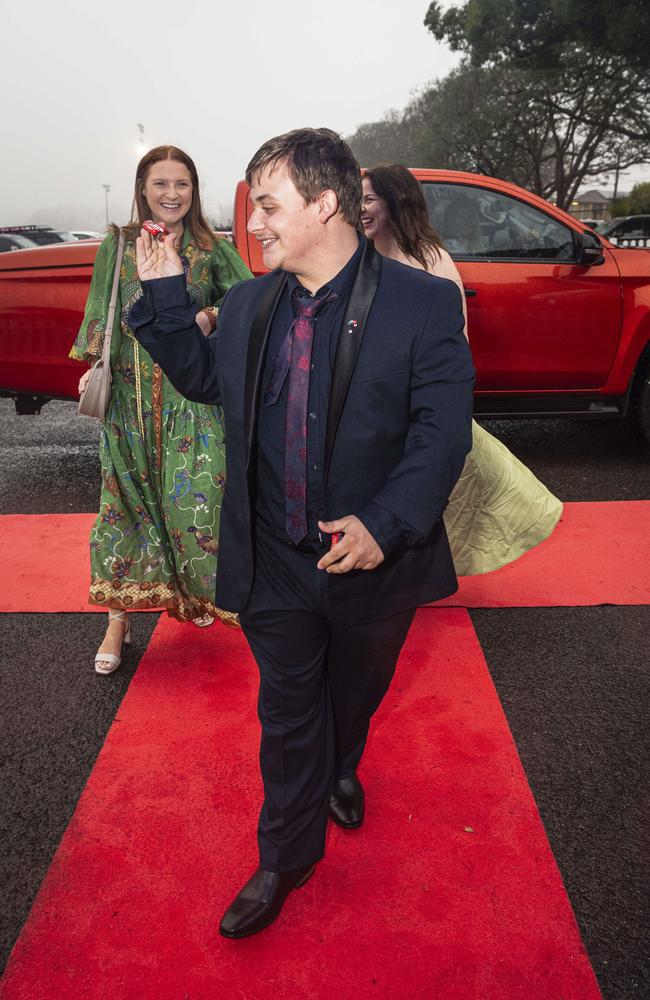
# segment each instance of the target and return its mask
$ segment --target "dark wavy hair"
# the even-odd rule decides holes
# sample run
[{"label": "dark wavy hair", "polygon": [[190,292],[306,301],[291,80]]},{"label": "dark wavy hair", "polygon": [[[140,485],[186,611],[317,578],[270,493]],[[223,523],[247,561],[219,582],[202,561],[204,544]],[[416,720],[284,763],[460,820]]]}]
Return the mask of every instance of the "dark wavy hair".
[{"label": "dark wavy hair", "polygon": [[255,174],[268,167],[272,168],[281,163],[286,163],[288,172],[295,187],[307,204],[313,203],[324,190],[331,189],[336,193],[342,218],[356,229],[360,228],[361,194],[360,168],[350,148],[336,132],[327,128],[301,128],[273,138],[264,143],[251,159],[246,169],[246,181],[250,185]]},{"label": "dark wavy hair", "polygon": [[192,234],[194,241],[203,249],[210,250],[213,246],[216,238],[212,232],[202,210],[197,170],[193,160],[181,149],[172,145],[162,145],[149,150],[141,159],[137,167],[136,172],[134,196],[130,223],[123,228],[127,239],[134,239],[139,235],[143,222],[151,217],[151,211],[144,195],[144,187],[149,171],[154,164],[164,160],[172,160],[182,163],[188,170],[192,184],[192,201],[188,212],[183,221]]},{"label": "dark wavy hair", "polygon": [[381,163],[365,170],[363,176],[369,179],[376,194],[386,202],[388,208],[390,228],[400,250],[407,256],[417,261],[425,270],[439,259],[439,251],[443,246],[442,241],[431,224],[423,192],[420,184],[410,171],[401,164]]}]

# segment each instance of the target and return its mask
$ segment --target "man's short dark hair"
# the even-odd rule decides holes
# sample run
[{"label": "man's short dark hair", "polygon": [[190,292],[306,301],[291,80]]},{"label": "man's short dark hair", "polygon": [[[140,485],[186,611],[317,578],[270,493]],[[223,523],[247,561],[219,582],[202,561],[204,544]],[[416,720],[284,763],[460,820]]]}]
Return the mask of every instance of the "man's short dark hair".
[{"label": "man's short dark hair", "polygon": [[313,203],[323,190],[333,190],[338,198],[341,215],[345,221],[356,228],[360,226],[360,213],[362,194],[360,168],[350,148],[338,134],[327,128],[312,129],[303,127],[273,138],[264,143],[254,155],[246,168],[246,181],[250,185],[255,174],[264,169],[285,163],[293,183],[307,204]]}]

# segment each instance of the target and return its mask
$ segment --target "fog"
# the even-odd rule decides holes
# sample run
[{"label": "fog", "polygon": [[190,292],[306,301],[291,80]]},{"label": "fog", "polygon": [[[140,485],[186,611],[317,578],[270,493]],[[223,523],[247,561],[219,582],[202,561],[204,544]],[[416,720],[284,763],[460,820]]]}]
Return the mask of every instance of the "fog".
[{"label": "fog", "polygon": [[[294,127],[327,125],[344,134],[407,103],[412,92],[457,64],[458,58],[436,42],[423,25],[428,0],[376,0],[371,4],[331,0],[327,3],[281,0],[273,4],[256,0],[240,5],[189,0],[146,4],[116,0],[101,6],[85,0],[25,0],[19,5],[3,4],[3,57],[0,63],[3,144],[0,225],[37,223],[64,228],[105,228],[105,184],[110,185],[108,200],[110,221],[122,222],[129,218],[135,165],[146,148],[171,142],[187,150],[198,166],[206,212],[215,219],[231,216],[234,187],[251,155],[265,139]],[[144,125],[144,145],[140,141],[139,124]]]},{"label": "fog", "polygon": [[[348,135],[364,122],[377,120],[391,109],[402,109],[414,92],[458,64],[458,56],[436,42],[423,25],[428,0],[375,0],[370,4],[345,0],[277,0],[276,4],[254,0],[241,5],[193,0],[144,3],[115,0],[101,7],[90,0],[25,0],[12,6],[5,0],[2,17],[3,55],[0,65],[2,104],[0,115],[3,145],[0,226],[36,223],[62,228],[105,229],[105,185],[109,185],[108,204],[110,221],[123,222],[129,219],[135,166],[143,151],[161,143],[175,143],[189,152],[198,166],[206,213],[219,223],[231,217],[234,187],[251,155],[265,139],[294,127],[326,125]],[[650,176],[648,169],[630,170],[621,178],[620,190]]]}]

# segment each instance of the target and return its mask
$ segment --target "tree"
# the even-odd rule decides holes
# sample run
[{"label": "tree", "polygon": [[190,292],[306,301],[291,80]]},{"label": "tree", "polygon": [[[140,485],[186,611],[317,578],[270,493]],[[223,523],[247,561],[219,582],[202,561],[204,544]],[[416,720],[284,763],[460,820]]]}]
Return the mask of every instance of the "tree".
[{"label": "tree", "polygon": [[212,215],[208,216],[208,221],[211,229],[220,232],[228,232],[232,231],[233,225],[233,221],[232,216],[224,213],[217,215]]},{"label": "tree", "polygon": [[404,117],[410,122],[418,163],[442,168],[472,171],[505,178],[527,187],[535,187],[535,164],[542,161],[544,143],[543,124],[537,120],[537,110],[528,95],[528,83],[520,75],[473,68],[465,63],[448,76],[424,91],[407,106]]},{"label": "tree", "polygon": [[643,161],[648,155],[649,143],[611,132],[611,119],[616,113],[619,123],[642,112],[634,98],[634,84],[630,81],[624,110],[616,106],[622,95],[623,87],[601,86],[594,82],[594,57],[580,56],[551,73],[536,68],[522,69],[506,64],[475,68],[467,59],[454,71],[416,96],[401,115],[395,112],[378,123],[365,123],[349,140],[355,153],[364,166],[382,160],[393,160],[409,165],[473,171],[510,180],[567,209],[583,183]]},{"label": "tree", "polygon": [[626,198],[615,201],[612,206],[612,216],[615,217],[629,215],[650,214],[650,182],[645,182],[635,185],[630,193]]},{"label": "tree", "polygon": [[650,214],[650,182],[638,183],[633,187],[628,199],[630,210],[630,214]]},{"label": "tree", "polygon": [[437,38],[466,55],[459,67],[446,78],[422,90],[401,114],[393,111],[380,122],[363,124],[349,141],[361,162],[367,165],[378,160],[394,160],[410,165],[472,170],[513,181],[567,209],[583,183],[650,160],[650,75],[639,71],[645,60],[650,64],[650,46],[638,43],[650,21],[650,4],[629,0],[589,0],[467,0],[463,5],[442,12],[439,2],[430,3],[425,23]]},{"label": "tree", "polygon": [[362,124],[347,140],[359,163],[363,166],[369,167],[381,161],[407,163],[412,166],[420,165],[418,159],[419,153],[417,128],[414,135],[413,125],[404,113],[394,110],[387,113],[381,121]]},{"label": "tree", "polygon": [[[430,3],[424,23],[438,40],[447,41],[452,49],[465,53],[464,66],[486,74],[503,74],[504,90],[508,94],[516,80],[516,91],[525,97],[523,104],[533,122],[532,137],[522,137],[523,144],[532,145],[530,171],[536,179],[531,186],[536,193],[555,198],[561,207],[568,207],[582,182],[603,174],[648,161],[650,157],[650,78],[643,70],[650,66],[650,4],[637,0],[468,0],[460,6],[442,12],[439,2]],[[528,128],[528,116],[520,119],[521,128]]]},{"label": "tree", "polygon": [[[650,4],[645,0],[468,0],[461,6],[443,11],[438,0],[429,4],[424,23],[437,40],[447,42],[453,50],[463,52],[475,67],[505,66],[527,72],[537,70],[557,77],[558,107],[562,107],[564,98],[559,86],[568,84],[568,100],[572,101],[576,86],[570,81],[571,69],[575,64],[578,87],[583,80],[585,69],[590,70],[594,88],[607,88],[611,115],[609,122],[610,131],[627,139],[650,142],[650,116],[647,109],[650,96]],[[592,107],[580,110],[585,124],[597,127]]]},{"label": "tree", "polygon": [[424,23],[437,39],[447,41],[453,50],[465,53],[476,66],[505,61],[548,69],[558,65],[562,55],[569,50],[584,50],[596,55],[620,59],[638,73],[650,68],[650,6],[646,0],[468,0],[460,6],[443,11],[439,2],[430,2]]}]

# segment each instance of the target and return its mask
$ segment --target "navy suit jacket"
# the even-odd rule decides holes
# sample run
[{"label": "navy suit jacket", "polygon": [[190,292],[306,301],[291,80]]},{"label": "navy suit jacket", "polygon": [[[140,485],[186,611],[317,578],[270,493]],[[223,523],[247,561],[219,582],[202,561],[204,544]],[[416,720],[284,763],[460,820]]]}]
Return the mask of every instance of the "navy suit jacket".
[{"label": "navy suit jacket", "polygon": [[[454,593],[457,581],[441,516],[471,447],[472,392],[475,374],[463,328],[462,295],[454,283],[379,256],[370,243],[366,246],[346,307],[338,342],[326,426],[326,520],[359,513],[372,501],[395,515],[422,540],[396,547],[375,570],[330,576],[331,615],[338,620],[374,621]],[[131,310],[129,322],[136,336],[180,392],[192,401],[222,404],[225,418],[226,482],[221,513],[216,605],[226,610],[243,611],[252,587],[255,559],[254,530],[255,494],[265,486],[256,482],[255,440],[262,374],[271,321],[287,275],[280,270],[230,288],[221,307],[216,333],[206,339],[194,321],[196,310],[187,297],[183,276],[143,282],[143,297]]]}]

